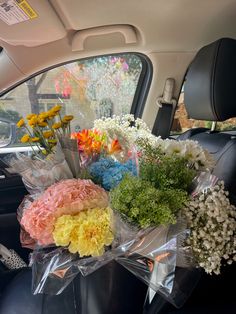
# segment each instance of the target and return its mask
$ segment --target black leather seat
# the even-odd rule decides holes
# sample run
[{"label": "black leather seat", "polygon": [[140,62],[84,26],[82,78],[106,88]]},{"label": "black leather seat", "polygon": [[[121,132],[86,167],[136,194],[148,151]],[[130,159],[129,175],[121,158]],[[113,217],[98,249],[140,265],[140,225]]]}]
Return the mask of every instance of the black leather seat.
[{"label": "black leather seat", "polygon": [[124,268],[115,262],[111,262],[90,275],[86,277],[78,275],[68,287],[59,295],[55,296],[43,294],[32,295],[31,290],[31,269],[27,269],[20,272],[9,284],[5,289],[0,301],[0,313],[3,314],[122,314],[142,314],[147,289],[146,285],[136,278]]},{"label": "black leather seat", "polygon": [[[189,118],[200,120],[213,121],[223,121],[232,117],[236,117],[236,85],[235,81],[236,65],[236,40],[224,38],[204,47],[199,51],[190,66],[187,74],[184,88],[185,98],[185,105]],[[164,313],[187,314],[205,314],[236,313],[236,309],[235,290],[232,286],[232,278],[236,279],[236,269],[235,264],[225,268],[220,276],[210,275],[203,274],[203,275],[192,295],[185,305],[180,309],[175,309],[164,301],[160,296],[156,295],[152,303],[147,310],[148,314]],[[220,179],[224,180],[226,189],[230,192],[231,202],[236,205],[236,133],[230,132],[226,133],[220,132],[212,132],[208,129],[204,128],[196,128],[187,131],[178,137],[178,140],[184,140],[189,139],[198,141],[201,145],[211,153],[215,160],[215,167],[212,173]]]},{"label": "black leather seat", "polygon": [[[236,116],[236,90],[235,86],[236,60],[236,40],[225,38],[217,41],[201,49],[196,56],[191,65],[186,76],[185,89],[185,105],[189,118],[208,121],[223,121]],[[198,141],[201,145],[211,153],[216,162],[213,173],[225,182],[226,189],[230,192],[230,196],[233,202],[236,203],[236,133],[230,132],[226,133],[220,132],[211,132],[210,130],[202,128],[196,128],[188,131],[179,136],[178,140],[189,139]]]}]

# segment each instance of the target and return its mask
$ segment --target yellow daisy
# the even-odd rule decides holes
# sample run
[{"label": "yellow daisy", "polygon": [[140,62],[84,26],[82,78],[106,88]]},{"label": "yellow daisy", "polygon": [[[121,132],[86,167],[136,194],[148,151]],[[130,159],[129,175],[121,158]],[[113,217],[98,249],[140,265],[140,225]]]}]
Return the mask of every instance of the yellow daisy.
[{"label": "yellow daisy", "polygon": [[21,119],[17,122],[17,127],[20,128],[24,126],[25,124],[25,122],[23,118]]},{"label": "yellow daisy", "polygon": [[24,143],[25,143],[29,142],[30,138],[29,134],[26,134],[21,138],[21,142]]}]

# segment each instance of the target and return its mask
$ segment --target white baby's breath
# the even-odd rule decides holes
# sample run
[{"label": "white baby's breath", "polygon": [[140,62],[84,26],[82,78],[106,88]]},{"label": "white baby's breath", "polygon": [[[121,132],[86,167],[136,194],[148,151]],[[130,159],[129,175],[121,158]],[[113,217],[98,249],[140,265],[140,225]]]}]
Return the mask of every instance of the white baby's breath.
[{"label": "white baby's breath", "polygon": [[224,261],[230,264],[236,259],[236,242],[235,238],[236,222],[236,207],[230,204],[228,197],[228,193],[224,190],[224,183],[220,181],[217,185],[209,189],[207,193],[203,194],[203,193],[193,199],[183,210],[183,214],[186,218],[191,232],[189,242],[193,250],[194,255],[198,261],[200,266],[204,268],[207,273],[212,273],[219,274],[222,265]]},{"label": "white baby's breath", "polygon": [[117,138],[121,144],[124,151],[128,152],[133,145],[135,145],[138,139],[143,139],[147,141],[152,145],[156,141],[157,137],[152,134],[151,131],[143,120],[138,118],[136,120],[133,115],[129,114],[120,116],[116,116],[105,118],[98,119],[94,121],[94,128],[102,132],[106,132],[111,139]]}]

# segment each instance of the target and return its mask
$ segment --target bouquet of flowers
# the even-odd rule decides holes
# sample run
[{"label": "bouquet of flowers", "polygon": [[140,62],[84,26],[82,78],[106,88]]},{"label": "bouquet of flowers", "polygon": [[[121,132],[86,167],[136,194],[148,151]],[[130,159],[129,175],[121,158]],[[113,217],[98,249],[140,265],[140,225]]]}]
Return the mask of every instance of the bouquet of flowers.
[{"label": "bouquet of flowers", "polygon": [[39,114],[31,114],[27,115],[26,119],[21,118],[17,124],[18,128],[24,129],[26,132],[21,139],[21,142],[27,145],[30,145],[32,149],[32,157],[19,153],[5,160],[14,171],[20,174],[27,189],[30,193],[41,192],[54,183],[62,179],[71,178],[76,175],[76,171],[79,172],[79,153],[73,148],[77,145],[76,141],[70,140],[70,122],[73,118],[72,114],[62,117],[60,113],[61,109],[61,105],[56,105],[47,112],[42,112]]},{"label": "bouquet of flowers", "polygon": [[[95,120],[93,129],[81,131],[70,135],[69,123],[71,116],[61,117],[56,107],[52,116],[60,119],[52,123],[50,112],[36,116],[37,124],[33,126],[33,135],[29,134],[30,143],[37,143],[37,150],[32,158],[18,157],[25,170],[20,172],[14,158],[10,165],[20,173],[27,184],[31,180],[30,196],[26,197],[18,211],[19,220],[23,230],[22,245],[31,246],[34,250],[31,256],[31,263],[33,271],[33,292],[58,294],[71,282],[79,272],[86,276],[112,260],[116,260],[153,289],[175,304],[179,301],[171,299],[175,275],[175,266],[186,267],[200,266],[208,272],[218,274],[224,261],[231,263],[235,258],[235,242],[234,232],[236,224],[235,207],[230,204],[222,182],[218,181],[210,172],[214,164],[210,155],[199,146],[197,142],[188,140],[180,142],[156,138],[141,119],[136,119],[131,115]],[[53,172],[50,180],[44,170],[57,166],[55,161],[61,153],[60,166]],[[44,136],[50,133],[51,143]],[[17,123],[21,127],[25,126],[25,121]],[[37,135],[37,142],[31,139]],[[32,175],[34,181],[29,177],[28,172]],[[39,162],[41,167],[34,166]],[[42,127],[48,128],[42,131]]]}]

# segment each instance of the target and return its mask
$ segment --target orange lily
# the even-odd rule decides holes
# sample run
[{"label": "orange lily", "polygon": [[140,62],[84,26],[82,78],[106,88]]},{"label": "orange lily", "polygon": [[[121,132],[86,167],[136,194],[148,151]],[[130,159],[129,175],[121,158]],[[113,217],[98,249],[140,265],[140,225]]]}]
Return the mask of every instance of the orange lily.
[{"label": "orange lily", "polygon": [[109,153],[110,154],[112,154],[120,152],[122,149],[122,148],[118,140],[119,139],[114,139],[116,140],[113,140],[110,146]]}]

